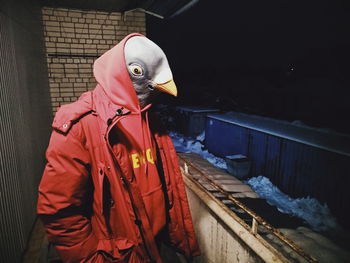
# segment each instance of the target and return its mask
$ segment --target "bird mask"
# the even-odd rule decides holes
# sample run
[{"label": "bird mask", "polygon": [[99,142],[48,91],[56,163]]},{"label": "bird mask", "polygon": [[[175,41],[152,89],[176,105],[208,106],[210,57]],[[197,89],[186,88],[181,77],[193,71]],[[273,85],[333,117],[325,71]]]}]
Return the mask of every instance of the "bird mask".
[{"label": "bird mask", "polygon": [[135,90],[141,107],[142,108],[152,102],[152,98],[160,92],[160,91],[168,93],[174,96],[177,96],[177,91],[175,83],[174,84],[172,73],[169,66],[168,61],[162,49],[148,38],[141,36],[135,36],[130,38],[126,41],[124,49],[125,63]]}]

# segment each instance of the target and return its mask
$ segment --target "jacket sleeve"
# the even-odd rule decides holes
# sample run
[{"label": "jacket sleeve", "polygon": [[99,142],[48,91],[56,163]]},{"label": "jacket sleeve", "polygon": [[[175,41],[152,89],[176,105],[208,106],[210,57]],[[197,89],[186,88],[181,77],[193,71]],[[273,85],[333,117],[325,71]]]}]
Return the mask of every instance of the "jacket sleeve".
[{"label": "jacket sleeve", "polygon": [[88,151],[85,149],[83,136],[79,136],[78,126],[77,122],[67,134],[63,134],[57,131],[53,131],[47,151],[46,156],[48,162],[45,168],[44,173],[39,186],[39,192],[37,208],[37,212],[42,220],[46,229],[48,240],[53,243],[59,255],[64,262],[79,262],[84,261],[91,256],[96,250],[98,241],[93,233],[88,215],[91,210],[91,187],[89,167],[90,159]]},{"label": "jacket sleeve", "polygon": [[[178,248],[183,251],[184,256],[190,261],[192,261],[192,258],[201,254],[195,233],[190,209],[184,183],[180,169],[177,154],[171,139],[168,135],[163,136],[163,144],[164,150],[168,153],[167,157],[168,161],[167,167],[172,171],[172,175],[170,179],[172,181],[174,198],[173,203],[174,201],[173,208],[170,212],[173,216],[178,218],[178,224],[182,226],[184,232],[183,237],[182,243],[176,242],[176,237],[174,241],[173,239],[174,244],[178,244]],[[177,235],[173,235],[174,237]]]}]

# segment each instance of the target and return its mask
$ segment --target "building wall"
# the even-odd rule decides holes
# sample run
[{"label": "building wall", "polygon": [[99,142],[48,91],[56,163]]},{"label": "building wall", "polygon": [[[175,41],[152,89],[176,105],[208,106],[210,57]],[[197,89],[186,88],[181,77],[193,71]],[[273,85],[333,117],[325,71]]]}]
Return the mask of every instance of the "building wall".
[{"label": "building wall", "polygon": [[145,34],[145,14],[137,11],[130,12],[125,15],[121,13],[113,12],[85,11],[81,10],[49,8],[44,7],[42,11],[47,62],[50,86],[51,102],[53,113],[62,105],[76,100],[83,92],[93,89],[96,84],[92,71],[94,60],[115,45],[127,35],[134,32]]},{"label": "building wall", "polygon": [[36,0],[23,1],[17,0],[1,0],[0,7],[0,256],[1,262],[20,262],[24,250],[36,216],[35,210],[37,195],[37,188],[45,162],[44,154],[48,141],[49,132],[50,110],[47,73],[44,53],[41,20],[41,10]]}]

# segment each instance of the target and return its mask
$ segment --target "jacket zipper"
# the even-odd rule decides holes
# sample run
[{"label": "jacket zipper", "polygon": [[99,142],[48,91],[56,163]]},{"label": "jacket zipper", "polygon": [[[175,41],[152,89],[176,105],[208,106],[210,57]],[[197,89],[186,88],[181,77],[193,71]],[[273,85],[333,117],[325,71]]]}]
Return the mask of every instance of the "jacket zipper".
[{"label": "jacket zipper", "polygon": [[[142,220],[140,220],[139,212],[137,210],[133,196],[130,189],[128,180],[124,177],[123,176],[121,172],[120,177],[120,179],[125,187],[129,195],[132,204],[133,212],[134,210],[135,219],[134,223],[138,226],[139,230],[142,240],[145,245],[145,248],[147,255],[151,261],[151,262],[155,262],[152,257],[147,244],[142,224]],[[111,145],[110,144],[108,139],[111,129],[122,119],[126,117],[123,117],[131,112],[129,112],[126,114],[117,114],[120,112],[116,112],[118,113],[111,119],[108,119],[107,124],[107,131],[106,129],[105,139],[107,146],[109,150],[112,155],[114,161],[118,166],[118,162]],[[122,107],[120,110],[122,111]],[[120,167],[119,170],[121,171]]]}]

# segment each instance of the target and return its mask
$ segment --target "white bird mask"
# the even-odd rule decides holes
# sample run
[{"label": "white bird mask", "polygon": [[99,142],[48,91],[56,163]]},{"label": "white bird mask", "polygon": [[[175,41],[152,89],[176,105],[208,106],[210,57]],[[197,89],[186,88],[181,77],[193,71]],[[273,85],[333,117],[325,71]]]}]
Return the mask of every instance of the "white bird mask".
[{"label": "white bird mask", "polygon": [[134,36],[127,40],[125,44],[124,51],[126,65],[132,82],[139,100],[141,108],[152,102],[153,97],[160,91],[168,93],[174,96],[177,96],[177,89],[173,80],[173,76],[169,66],[168,61],[162,49],[148,38],[140,36]]}]

